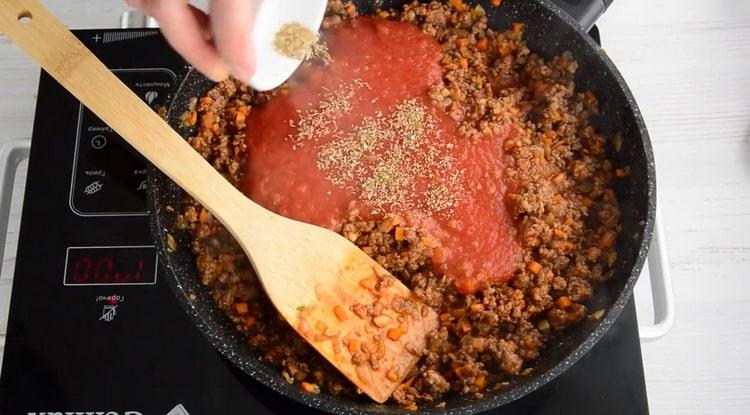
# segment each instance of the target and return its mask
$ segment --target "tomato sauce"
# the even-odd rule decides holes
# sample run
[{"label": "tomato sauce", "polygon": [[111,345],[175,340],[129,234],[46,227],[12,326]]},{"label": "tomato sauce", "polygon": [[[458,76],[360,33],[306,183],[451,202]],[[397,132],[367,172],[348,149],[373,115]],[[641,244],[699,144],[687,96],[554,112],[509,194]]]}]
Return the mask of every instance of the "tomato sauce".
[{"label": "tomato sauce", "polygon": [[[519,250],[515,238],[515,229],[505,204],[506,188],[503,181],[502,144],[508,133],[489,136],[475,142],[458,136],[456,122],[431,104],[427,89],[441,80],[441,48],[435,39],[423,33],[412,24],[362,17],[328,31],[325,36],[333,61],[327,66],[317,65],[300,69],[291,81],[288,92],[275,97],[267,104],[249,113],[246,121],[248,154],[243,191],[253,200],[284,216],[337,230],[351,209],[356,208],[364,219],[377,219],[389,212],[402,216],[410,225],[427,233],[441,244],[433,254],[433,267],[449,277],[459,291],[465,294],[475,292],[490,283],[503,283],[511,278]],[[444,181],[454,172],[460,172],[458,200],[449,213],[429,210],[407,195],[405,207],[396,205],[385,212],[370,205],[357,192],[330,180],[317,164],[320,149],[356,128],[368,117],[387,112],[406,100],[414,100],[427,108],[436,121],[425,134],[425,140],[438,156],[449,156],[454,162],[449,172],[436,165],[425,165],[426,174],[409,185],[418,192],[430,185],[429,180]],[[317,118],[314,137],[299,140],[300,121],[305,112],[320,107],[331,93],[343,89],[349,92],[346,105]],[[379,153],[362,163],[378,163]],[[396,142],[383,144],[386,150]]]}]

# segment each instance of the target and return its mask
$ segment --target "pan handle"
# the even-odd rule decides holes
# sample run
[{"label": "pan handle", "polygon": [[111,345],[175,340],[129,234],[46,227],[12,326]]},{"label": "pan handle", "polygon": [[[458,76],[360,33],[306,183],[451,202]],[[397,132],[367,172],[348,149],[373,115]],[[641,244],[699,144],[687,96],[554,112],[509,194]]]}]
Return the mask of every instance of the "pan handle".
[{"label": "pan handle", "polygon": [[659,209],[657,206],[655,225],[655,230],[648,256],[648,262],[653,306],[654,322],[649,324],[639,325],[639,333],[642,341],[654,341],[666,335],[673,325],[675,312],[674,307],[674,301],[672,284],[662,222]]},{"label": "pan handle", "polygon": [[[0,147],[0,261],[4,256],[10,215],[11,197],[13,192],[15,176],[19,163],[28,158],[30,146],[30,139],[27,138],[23,139],[18,139],[8,142]],[[5,335],[0,333],[0,357],[5,343]],[[2,308],[8,308],[9,304],[0,304]]]},{"label": "pan handle", "polygon": [[575,19],[586,32],[590,30],[596,22],[612,3],[615,0],[551,0],[557,5]]}]

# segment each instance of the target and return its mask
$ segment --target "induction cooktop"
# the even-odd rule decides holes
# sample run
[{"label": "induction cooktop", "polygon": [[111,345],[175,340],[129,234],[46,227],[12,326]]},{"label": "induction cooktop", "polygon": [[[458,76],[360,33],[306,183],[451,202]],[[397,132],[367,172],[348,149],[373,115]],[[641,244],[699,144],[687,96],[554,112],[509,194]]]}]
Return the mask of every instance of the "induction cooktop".
[{"label": "induction cooktop", "polygon": [[[192,324],[159,271],[157,251],[150,236],[146,209],[147,163],[115,133],[44,72],[40,79],[2,372],[0,378],[0,414],[92,414],[117,415],[280,414],[316,412],[291,401],[254,381],[221,356]],[[495,414],[648,414],[648,407],[635,309],[632,299],[610,331],[588,354],[554,381],[522,399],[488,413]],[[153,108],[168,104],[169,96],[186,64],[169,47],[156,30],[76,30],[76,34],[122,80]]]}]

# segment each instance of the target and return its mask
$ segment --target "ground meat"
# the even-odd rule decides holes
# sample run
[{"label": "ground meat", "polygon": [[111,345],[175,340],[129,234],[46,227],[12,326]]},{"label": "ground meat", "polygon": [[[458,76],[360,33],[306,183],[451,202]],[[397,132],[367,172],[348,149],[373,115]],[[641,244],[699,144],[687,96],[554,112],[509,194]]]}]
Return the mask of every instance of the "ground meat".
[{"label": "ground meat", "polygon": [[[609,277],[616,257],[615,242],[620,231],[618,202],[611,188],[613,165],[605,157],[606,139],[592,128],[588,119],[597,112],[597,100],[591,93],[576,91],[573,78],[578,64],[568,52],[547,62],[529,50],[523,40],[523,24],[517,24],[502,33],[489,29],[482,9],[470,8],[460,12],[440,2],[410,3],[401,11],[380,11],[379,16],[412,22],[442,43],[444,78],[429,91],[434,103],[460,123],[460,133],[468,140],[481,140],[484,134],[511,129],[515,132],[505,143],[507,176],[512,184],[508,198],[524,253],[510,284],[490,286],[474,295],[463,296],[431,268],[431,256],[440,243],[405,225],[403,219],[391,214],[378,221],[365,221],[353,210],[339,231],[412,289],[421,300],[439,314],[440,327],[429,336],[425,350],[409,350],[423,357],[391,399],[412,411],[420,401],[443,405],[442,396],[452,393],[481,398],[485,391],[507,385],[508,376],[528,373],[548,342],[585,317],[594,286]],[[280,318],[263,291],[245,254],[219,222],[194,200],[186,196],[183,211],[176,222],[190,231],[200,280],[251,346],[261,351],[265,361],[279,367],[284,378],[306,390],[355,396],[358,392]],[[198,130],[189,143],[236,187],[240,185],[246,152],[244,129],[245,115],[287,87],[268,93],[257,93],[231,79],[220,83],[194,103]],[[323,27],[332,27],[346,19],[357,18],[354,6],[333,0]],[[351,310],[364,318],[371,312],[365,306]]]}]

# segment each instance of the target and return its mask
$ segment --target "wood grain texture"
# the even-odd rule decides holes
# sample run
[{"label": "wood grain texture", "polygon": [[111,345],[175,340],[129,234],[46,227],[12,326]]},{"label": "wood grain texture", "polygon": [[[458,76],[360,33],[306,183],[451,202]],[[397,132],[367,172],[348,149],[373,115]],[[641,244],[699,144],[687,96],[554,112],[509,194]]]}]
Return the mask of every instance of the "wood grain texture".
[{"label": "wood grain texture", "polygon": [[[674,328],[664,339],[642,345],[651,410],[655,414],[738,414],[750,412],[750,354],[745,350],[750,340],[750,214],[750,0],[617,0],[599,23],[605,48],[632,88],[650,130],[656,153],[660,198],[674,282],[677,315]],[[37,67],[0,36],[0,90],[4,91],[0,104],[0,139],[30,136],[38,74]],[[115,26],[125,6],[121,0],[49,0],[43,2],[66,24],[76,28]]]}]

